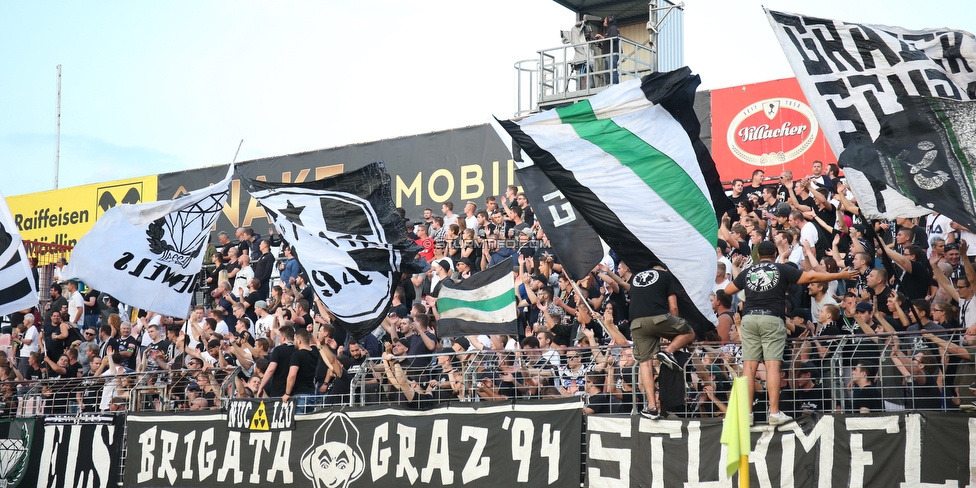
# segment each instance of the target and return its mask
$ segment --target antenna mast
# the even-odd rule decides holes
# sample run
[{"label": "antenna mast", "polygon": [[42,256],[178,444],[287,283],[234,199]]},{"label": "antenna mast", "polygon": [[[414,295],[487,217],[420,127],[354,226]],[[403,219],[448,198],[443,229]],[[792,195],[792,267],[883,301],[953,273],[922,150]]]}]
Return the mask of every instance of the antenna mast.
[{"label": "antenna mast", "polygon": [[54,189],[58,189],[59,183],[59,156],[60,134],[61,97],[61,67],[60,63],[57,67],[57,92],[56,115],[56,135],[55,148],[54,171]]}]

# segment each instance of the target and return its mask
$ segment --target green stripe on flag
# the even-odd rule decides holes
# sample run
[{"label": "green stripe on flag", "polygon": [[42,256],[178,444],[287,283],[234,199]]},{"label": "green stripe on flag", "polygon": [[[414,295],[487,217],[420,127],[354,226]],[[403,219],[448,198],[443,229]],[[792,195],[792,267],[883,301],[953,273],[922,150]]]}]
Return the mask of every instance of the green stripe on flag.
[{"label": "green stripe on flag", "polygon": [[[595,145],[633,171],[637,176],[701,234],[709,242],[715,245],[718,235],[718,226],[713,207],[698,186],[681,166],[671,158],[628,130],[618,125],[611,119],[597,119],[588,100],[555,110],[562,122],[570,125],[581,138]],[[699,162],[695,161],[696,169]]]},{"label": "green stripe on flag", "polygon": [[437,308],[441,314],[449,313],[451,309],[464,308],[487,312],[491,312],[499,310],[507,306],[512,306],[515,302],[516,296],[513,288],[498,296],[482,300],[476,300],[472,301],[440,296],[437,301]]}]

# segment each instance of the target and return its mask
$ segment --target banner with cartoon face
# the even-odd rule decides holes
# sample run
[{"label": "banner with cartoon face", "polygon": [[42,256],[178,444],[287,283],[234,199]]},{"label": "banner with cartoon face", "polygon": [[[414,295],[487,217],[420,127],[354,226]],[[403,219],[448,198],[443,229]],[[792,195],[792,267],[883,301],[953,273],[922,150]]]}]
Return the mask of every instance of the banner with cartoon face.
[{"label": "banner with cartoon face", "polygon": [[343,488],[361,486],[408,487],[413,486],[467,486],[496,488],[500,486],[579,487],[582,418],[582,404],[576,400],[509,404],[445,406],[426,411],[385,408],[330,411],[295,416],[295,429],[273,430],[256,427],[249,429],[229,429],[226,413],[130,414],[128,418],[127,451],[124,485],[131,486],[213,487],[218,486],[271,486],[278,484],[319,488]]}]

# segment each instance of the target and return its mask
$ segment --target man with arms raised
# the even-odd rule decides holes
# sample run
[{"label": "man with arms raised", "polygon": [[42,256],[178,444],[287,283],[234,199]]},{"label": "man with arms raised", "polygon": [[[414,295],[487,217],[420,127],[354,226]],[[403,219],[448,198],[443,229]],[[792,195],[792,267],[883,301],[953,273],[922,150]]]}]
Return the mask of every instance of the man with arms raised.
[{"label": "man with arms raised", "polygon": [[[784,321],[787,301],[786,294],[789,287],[795,284],[806,284],[816,282],[826,282],[837,279],[848,280],[856,277],[856,270],[845,270],[838,273],[802,272],[792,266],[774,262],[777,254],[776,246],[767,240],[757,246],[759,262],[742,271],[726,288],[725,292],[731,296],[744,288],[746,296],[740,330],[745,377],[749,380],[749,404],[752,405],[755,392],[755,378],[759,362],[764,361],[767,377],[778,378],[780,374],[787,333]],[[780,384],[772,380],[767,383],[769,406],[769,423],[774,426],[788,422],[792,419],[779,409]]]}]

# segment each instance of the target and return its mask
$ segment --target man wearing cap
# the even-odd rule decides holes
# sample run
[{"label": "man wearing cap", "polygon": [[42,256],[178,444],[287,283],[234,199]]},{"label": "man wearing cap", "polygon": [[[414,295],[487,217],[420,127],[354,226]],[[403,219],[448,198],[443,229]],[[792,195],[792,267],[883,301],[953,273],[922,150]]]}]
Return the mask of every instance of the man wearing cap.
[{"label": "man wearing cap", "polygon": [[474,262],[469,258],[466,257],[461,259],[458,263],[458,271],[462,279],[467,279],[476,272]]},{"label": "man wearing cap", "polygon": [[255,325],[255,338],[269,338],[268,333],[275,328],[276,316],[269,313],[267,309],[269,304],[264,300],[258,300],[254,305],[257,318]]},{"label": "man wearing cap", "polygon": [[[787,301],[786,296],[788,290],[792,285],[852,278],[857,274],[852,270],[845,270],[838,273],[812,272],[802,272],[791,266],[774,262],[777,254],[776,246],[772,242],[764,241],[757,246],[759,262],[740,272],[726,288],[725,292],[730,295],[744,289],[746,296],[740,330],[745,375],[749,381],[749,404],[752,405],[755,393],[755,378],[759,363],[763,360],[768,377],[775,378],[780,375],[786,339],[786,329],[784,319]],[[775,382],[768,382],[769,424],[778,425],[792,420],[779,409],[780,385]]]}]

